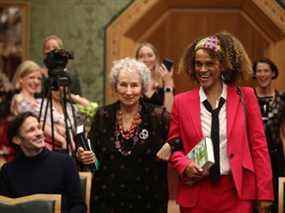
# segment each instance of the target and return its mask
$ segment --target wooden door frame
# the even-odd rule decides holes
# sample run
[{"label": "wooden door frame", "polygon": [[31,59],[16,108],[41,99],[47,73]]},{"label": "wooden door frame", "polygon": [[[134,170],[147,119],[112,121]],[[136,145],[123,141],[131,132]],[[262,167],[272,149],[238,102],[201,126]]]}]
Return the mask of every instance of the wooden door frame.
[{"label": "wooden door frame", "polygon": [[[247,20],[260,28],[272,42],[271,47],[267,51],[269,56],[274,50],[274,43],[284,38],[285,32],[285,13],[283,8],[279,4],[274,1],[264,0],[249,0],[245,1],[241,0],[234,0],[230,1],[226,0],[219,0],[215,1],[209,0],[200,1],[178,0],[136,0],[131,4],[115,19],[107,26],[106,33],[105,75],[107,77],[113,61],[125,57],[134,55],[134,48],[143,36],[145,35],[135,36],[135,39],[129,36],[130,32],[135,32],[137,26],[151,27],[155,28],[167,15],[167,11],[174,9],[181,9],[190,8],[194,10],[197,9],[209,9],[216,10],[220,8],[235,8],[241,11],[241,14],[247,18]],[[105,91],[106,103],[109,103],[113,101],[112,92],[108,85],[108,79],[105,77]]]}]

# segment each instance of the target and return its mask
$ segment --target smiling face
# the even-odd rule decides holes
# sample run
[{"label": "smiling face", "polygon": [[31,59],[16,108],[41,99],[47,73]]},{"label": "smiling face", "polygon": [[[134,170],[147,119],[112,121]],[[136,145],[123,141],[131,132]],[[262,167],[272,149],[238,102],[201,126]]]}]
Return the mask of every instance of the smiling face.
[{"label": "smiling face", "polygon": [[216,86],[221,84],[221,77],[220,79],[222,68],[221,64],[217,58],[212,58],[209,54],[205,49],[200,49],[196,51],[194,65],[195,72],[195,76],[201,86],[206,90],[210,89]]},{"label": "smiling face", "polygon": [[35,117],[31,116],[30,116],[25,119],[19,130],[19,136],[17,136],[19,139],[19,144],[24,153],[28,156],[32,156],[35,154],[39,153],[45,146],[44,135],[40,125],[38,121]]},{"label": "smiling face", "polygon": [[259,62],[256,67],[256,79],[259,87],[263,88],[267,88],[271,86],[273,75],[274,77],[274,73],[271,69],[269,64],[261,62]]},{"label": "smiling face", "polygon": [[28,74],[20,79],[20,84],[21,90],[22,90],[32,95],[33,95],[38,92],[40,92],[41,88],[41,74],[40,69],[37,69]]},{"label": "smiling face", "polygon": [[131,71],[121,70],[118,77],[118,81],[116,87],[116,91],[118,98],[122,105],[123,106],[127,107],[131,107],[135,106],[139,104],[139,98],[141,97],[142,93],[142,82],[139,74],[135,71]]},{"label": "smiling face", "polygon": [[142,46],[139,50],[137,56],[137,60],[138,60],[142,62],[152,71],[155,69],[157,62],[157,57],[154,51],[151,47],[147,46]]}]

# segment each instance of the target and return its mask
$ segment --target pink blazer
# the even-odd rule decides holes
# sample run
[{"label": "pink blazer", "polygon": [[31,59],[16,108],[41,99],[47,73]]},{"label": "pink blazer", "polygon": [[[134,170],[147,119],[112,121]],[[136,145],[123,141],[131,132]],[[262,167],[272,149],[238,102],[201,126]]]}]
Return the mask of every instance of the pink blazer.
[{"label": "pink blazer", "polygon": [[[228,140],[227,150],[234,182],[239,198],[245,200],[273,200],[273,193],[271,165],[266,142],[263,125],[257,100],[252,88],[241,88],[247,110],[246,114],[240,97],[235,87],[228,86],[226,105],[227,131],[227,142]],[[200,108],[199,87],[191,91],[180,94],[175,97],[170,124],[169,137],[169,141],[175,138],[180,138],[183,145],[183,151],[178,151],[173,153],[170,160],[175,169],[182,175],[186,167],[191,161],[185,156],[203,137],[200,115]],[[182,179],[178,184],[177,202],[184,207],[193,207],[197,201],[197,194],[201,188],[199,182],[191,186],[184,184]]]}]

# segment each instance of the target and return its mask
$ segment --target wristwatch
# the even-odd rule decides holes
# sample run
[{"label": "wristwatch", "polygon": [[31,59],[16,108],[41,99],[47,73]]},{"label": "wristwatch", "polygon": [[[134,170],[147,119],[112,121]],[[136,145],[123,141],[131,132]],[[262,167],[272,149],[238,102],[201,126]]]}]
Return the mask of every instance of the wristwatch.
[{"label": "wristwatch", "polygon": [[171,87],[165,87],[164,90],[164,92],[169,93],[169,92],[173,92],[173,88]]}]

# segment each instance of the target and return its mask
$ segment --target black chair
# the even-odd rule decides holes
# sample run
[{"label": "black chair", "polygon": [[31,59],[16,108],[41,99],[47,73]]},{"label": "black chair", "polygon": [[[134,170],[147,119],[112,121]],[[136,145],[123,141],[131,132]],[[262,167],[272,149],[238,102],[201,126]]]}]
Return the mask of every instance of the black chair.
[{"label": "black chair", "polygon": [[61,211],[61,195],[57,194],[32,194],[34,195],[25,196],[17,198],[11,198],[3,196],[0,196],[0,212],[11,213],[60,213]]}]

